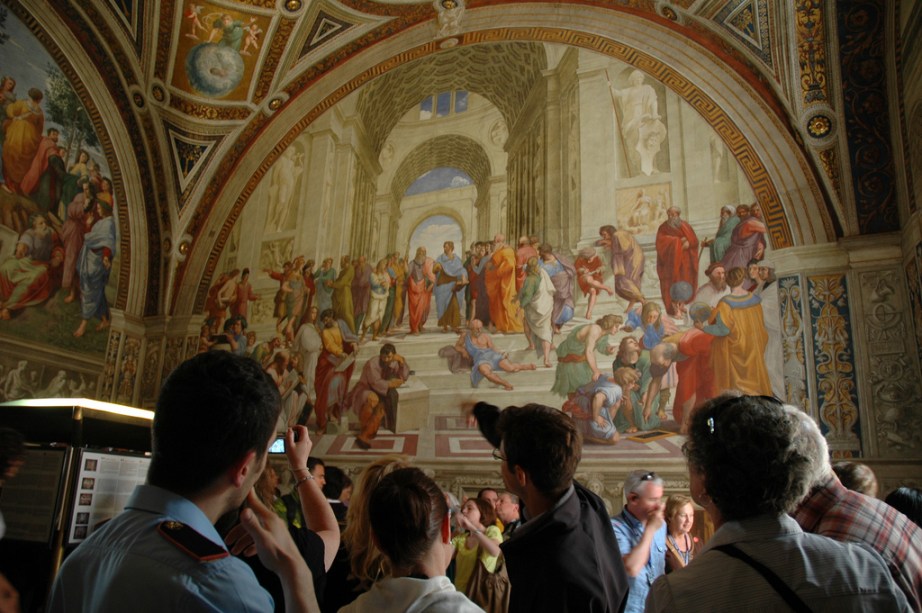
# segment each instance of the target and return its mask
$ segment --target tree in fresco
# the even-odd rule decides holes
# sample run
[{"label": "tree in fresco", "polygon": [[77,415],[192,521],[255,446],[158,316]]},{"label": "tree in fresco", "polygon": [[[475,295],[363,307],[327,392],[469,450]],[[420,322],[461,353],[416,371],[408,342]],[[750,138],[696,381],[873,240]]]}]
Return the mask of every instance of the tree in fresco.
[{"label": "tree in fresco", "polygon": [[47,75],[45,104],[46,108],[46,116],[53,122],[62,126],[62,136],[67,145],[65,159],[70,161],[72,152],[76,158],[82,148],[89,147],[98,147],[99,141],[91,122],[76,93],[63,73],[54,65],[48,64],[46,68]]}]

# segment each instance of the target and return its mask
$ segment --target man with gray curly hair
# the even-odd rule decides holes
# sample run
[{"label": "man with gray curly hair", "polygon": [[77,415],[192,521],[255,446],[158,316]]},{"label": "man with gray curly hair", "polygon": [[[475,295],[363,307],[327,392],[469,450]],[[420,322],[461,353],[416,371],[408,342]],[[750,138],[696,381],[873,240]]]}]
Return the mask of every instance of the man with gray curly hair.
[{"label": "man with gray curly hair", "polygon": [[915,611],[922,610],[922,530],[906,517],[881,500],[845,488],[831,468],[826,441],[817,424],[807,413],[790,405],[784,405],[784,410],[800,424],[794,442],[812,458],[815,469],[808,493],[791,515],[805,532],[822,535],[838,541],[861,543],[878,552],[887,564],[893,577]]},{"label": "man with gray curly hair", "polygon": [[692,564],[656,580],[646,603],[646,611],[711,610],[878,611],[911,611],[905,596],[893,580],[882,557],[875,552],[855,543],[842,543],[804,532],[788,514],[807,493],[817,474],[819,441],[802,437],[804,420],[772,397],[723,395],[700,406],[691,417],[684,450],[689,468],[691,497],[708,512],[717,530]]}]

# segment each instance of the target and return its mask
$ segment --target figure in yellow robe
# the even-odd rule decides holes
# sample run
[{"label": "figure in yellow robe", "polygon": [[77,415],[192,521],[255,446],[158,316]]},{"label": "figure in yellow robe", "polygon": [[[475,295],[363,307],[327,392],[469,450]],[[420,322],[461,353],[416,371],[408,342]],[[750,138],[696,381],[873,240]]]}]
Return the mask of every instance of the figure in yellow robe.
[{"label": "figure in yellow robe", "polygon": [[40,105],[43,95],[40,90],[33,88],[29,90],[29,99],[13,102],[6,108],[5,133],[3,145],[3,166],[4,180],[8,188],[13,191],[20,191],[19,185],[28,171],[41,142],[44,123],[44,114]]},{"label": "figure in yellow robe", "polygon": [[490,303],[490,318],[497,331],[505,333],[524,332],[523,315],[515,301],[516,297],[515,277],[516,269],[516,255],[514,250],[505,243],[505,237],[501,234],[497,234],[494,240],[494,248],[486,268],[485,278],[487,292]]},{"label": "figure in yellow robe", "polygon": [[714,380],[713,390],[718,394],[727,390],[738,390],[746,394],[771,395],[772,389],[764,359],[765,348],[768,340],[768,334],[765,327],[760,297],[748,292],[732,293],[722,298],[712,314],[710,323],[714,323],[718,317],[730,331],[728,335],[714,339],[711,349],[711,364]]}]

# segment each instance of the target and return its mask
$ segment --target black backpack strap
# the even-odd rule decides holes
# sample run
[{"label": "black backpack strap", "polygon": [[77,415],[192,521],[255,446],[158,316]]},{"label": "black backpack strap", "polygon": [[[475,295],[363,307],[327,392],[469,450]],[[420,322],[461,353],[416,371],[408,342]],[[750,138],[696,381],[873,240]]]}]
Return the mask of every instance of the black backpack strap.
[{"label": "black backpack strap", "polygon": [[763,576],[766,580],[794,611],[801,613],[810,613],[811,609],[804,602],[778,575],[766,566],[739,549],[734,544],[729,544],[713,547],[712,549],[720,551],[730,556],[743,561]]}]

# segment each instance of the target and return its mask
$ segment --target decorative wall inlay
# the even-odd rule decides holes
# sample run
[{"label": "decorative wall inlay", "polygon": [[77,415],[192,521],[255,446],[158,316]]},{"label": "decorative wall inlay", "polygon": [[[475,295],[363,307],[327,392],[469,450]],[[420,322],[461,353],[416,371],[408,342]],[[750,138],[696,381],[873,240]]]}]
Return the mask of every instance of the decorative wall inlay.
[{"label": "decorative wall inlay", "polygon": [[796,26],[798,59],[801,73],[801,85],[804,105],[808,105],[828,100],[826,73],[826,44],[825,25],[823,17],[823,2],[819,0],[798,0],[795,9],[796,13],[795,18]]},{"label": "decorative wall inlay", "polygon": [[798,274],[778,278],[778,295],[780,307],[785,395],[787,401],[799,407],[806,408],[811,405],[807,380],[806,333],[803,318],[804,309],[801,278]]},{"label": "decorative wall inlay", "polygon": [[167,377],[185,358],[185,341],[184,337],[168,337],[166,340],[162,371],[160,379],[164,381]]},{"label": "decorative wall inlay", "polygon": [[861,272],[859,276],[863,314],[862,320],[866,341],[861,357],[868,362],[870,414],[874,416],[874,433],[878,447],[876,455],[885,456],[904,455],[922,448],[922,390],[915,361],[917,350],[911,347],[912,339],[906,315],[907,307],[898,268]]},{"label": "decorative wall inlay", "polygon": [[822,138],[830,133],[832,125],[831,119],[827,116],[823,115],[815,115],[808,120],[807,125],[808,133],[815,138]]},{"label": "decorative wall inlay", "polygon": [[912,321],[917,355],[921,366],[922,364],[922,241],[916,245],[915,252],[915,256],[910,258],[906,266],[907,285],[909,289],[909,304],[912,315]]},{"label": "decorative wall inlay", "polygon": [[98,398],[104,401],[110,401],[114,400],[114,388],[115,384],[117,359],[123,334],[115,330],[111,330],[109,336],[109,340],[106,352],[104,366],[98,390]]},{"label": "decorative wall inlay", "polygon": [[904,148],[905,153],[908,149],[909,170],[906,174],[907,181],[910,185],[910,210],[914,213],[922,202],[922,101],[915,106],[909,119],[907,128],[909,132],[907,142]]},{"label": "decorative wall inlay", "polygon": [[163,352],[161,350],[163,339],[152,340],[147,343],[141,382],[140,387],[140,391],[139,404],[143,405],[155,402],[158,393],[159,385],[159,378],[158,376],[161,371],[161,366],[160,359]]},{"label": "decorative wall inlay", "polygon": [[197,336],[190,336],[186,337],[185,350],[183,360],[188,359],[192,357],[198,353],[199,338],[201,337]]},{"label": "decorative wall inlay", "polygon": [[841,190],[839,166],[837,153],[835,147],[831,147],[819,152],[819,156],[824,170],[831,182],[834,189],[841,199]]},{"label": "decorative wall inlay", "polygon": [[122,404],[131,404],[134,396],[135,383],[137,378],[139,363],[141,339],[132,337],[126,337],[122,350],[120,363],[118,367],[117,380],[117,385],[115,393],[115,401]]},{"label": "decorative wall inlay", "polygon": [[733,0],[725,5],[713,19],[721,25],[769,67],[773,67],[771,52],[771,31],[768,14],[768,2],[764,0]]},{"label": "decorative wall inlay", "polygon": [[896,181],[892,147],[885,60],[883,56],[886,48],[886,9],[884,0],[842,0],[837,3],[840,60],[842,77],[844,129],[847,135],[854,198],[859,228],[862,234],[895,231],[901,229],[895,192]]},{"label": "decorative wall inlay", "polygon": [[356,25],[336,16],[330,14],[320,9],[311,27],[309,33],[299,55],[301,58],[319,46],[330,41],[344,33]]},{"label": "decorative wall inlay", "polygon": [[859,419],[853,344],[851,332],[851,316],[848,300],[847,281],[844,275],[838,274],[808,276],[809,306],[812,325],[813,353],[820,424],[829,442],[831,452],[837,457],[857,457],[861,455],[861,429]]}]

